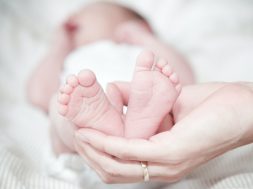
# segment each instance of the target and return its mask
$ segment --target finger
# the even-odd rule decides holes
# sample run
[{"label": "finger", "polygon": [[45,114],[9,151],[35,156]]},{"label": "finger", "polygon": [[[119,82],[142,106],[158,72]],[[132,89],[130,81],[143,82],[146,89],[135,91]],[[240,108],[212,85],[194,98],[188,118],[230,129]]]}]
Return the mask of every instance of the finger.
[{"label": "finger", "polygon": [[[83,144],[79,144],[79,148],[83,149],[78,151],[82,151],[81,156],[86,159],[90,167],[94,167],[101,178],[104,182],[109,183],[129,183],[140,182],[144,181],[144,170],[139,162],[135,161],[123,161],[119,159],[99,151],[93,148],[89,144],[79,141]],[[157,181],[174,182],[179,180],[185,173],[185,165],[182,164],[182,166],[168,165],[157,163],[149,162],[147,163],[149,178],[152,181]]]},{"label": "finger", "polygon": [[81,129],[76,132],[76,137],[80,140],[89,144],[98,150],[117,157],[124,160],[150,161],[154,162],[158,160],[160,156],[164,155],[164,149],[163,145],[155,143],[151,141],[142,139],[128,139],[120,137],[110,136],[108,136],[98,131],[93,130],[84,128],[86,129]]},{"label": "finger", "polygon": [[140,163],[135,161],[121,161],[118,159],[114,158],[107,154],[99,151],[94,148],[92,148],[89,144],[78,141],[80,142],[76,142],[78,146],[78,151],[83,158],[85,159],[89,166],[93,168],[98,173],[102,180],[106,182],[107,183],[131,183],[138,182],[142,180],[142,170],[140,166]]},{"label": "finger", "polygon": [[112,83],[109,83],[107,86],[106,90],[107,92],[107,96],[111,104],[116,108],[118,112],[122,114],[123,112],[123,100],[121,94],[121,93],[117,87]]},{"label": "finger", "polygon": [[89,165],[87,166],[89,167],[96,172],[96,173],[103,181],[103,172],[98,165],[88,159],[86,153],[85,149],[85,145],[81,144],[79,144],[81,143],[77,140],[76,139],[74,143],[76,151],[82,158],[82,160],[84,160],[85,165]]},{"label": "finger", "polygon": [[117,81],[116,82],[112,82],[115,84],[119,91],[120,91],[123,102],[123,103],[126,107],[128,105],[130,90],[130,84],[129,82]]}]

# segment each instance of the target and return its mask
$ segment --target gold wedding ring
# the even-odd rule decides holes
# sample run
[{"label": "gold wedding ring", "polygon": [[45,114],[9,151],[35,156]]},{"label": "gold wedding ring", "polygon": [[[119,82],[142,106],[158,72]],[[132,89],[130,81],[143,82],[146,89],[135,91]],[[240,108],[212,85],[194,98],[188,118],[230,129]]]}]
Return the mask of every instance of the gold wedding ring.
[{"label": "gold wedding ring", "polygon": [[144,182],[146,182],[150,180],[149,175],[148,169],[147,162],[143,162],[141,161],[140,163],[143,170],[143,178]]}]

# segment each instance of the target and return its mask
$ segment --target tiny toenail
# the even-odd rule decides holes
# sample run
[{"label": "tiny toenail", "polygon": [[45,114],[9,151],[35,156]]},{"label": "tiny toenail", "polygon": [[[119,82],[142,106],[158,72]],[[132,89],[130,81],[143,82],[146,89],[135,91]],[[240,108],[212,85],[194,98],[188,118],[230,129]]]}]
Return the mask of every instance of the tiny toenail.
[{"label": "tiny toenail", "polygon": [[172,74],[172,68],[170,66],[166,66],[162,68],[164,69],[162,70],[164,73],[165,74],[168,76],[171,74]]},{"label": "tiny toenail", "polygon": [[96,76],[95,75],[92,71],[88,70],[85,70],[81,71],[78,75],[78,80],[80,84],[86,87],[93,85],[96,80]]},{"label": "tiny toenail", "polygon": [[175,73],[173,73],[170,77],[171,81],[175,83],[178,83],[179,79],[177,74]]}]

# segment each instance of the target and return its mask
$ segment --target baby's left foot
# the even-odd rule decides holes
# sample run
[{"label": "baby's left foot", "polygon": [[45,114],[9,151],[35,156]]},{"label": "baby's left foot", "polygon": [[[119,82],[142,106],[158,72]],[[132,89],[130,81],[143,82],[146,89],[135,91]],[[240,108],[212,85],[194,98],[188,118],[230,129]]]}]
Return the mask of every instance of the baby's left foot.
[{"label": "baby's left foot", "polygon": [[181,88],[180,83],[179,85],[177,74],[173,72],[170,66],[166,60],[160,58],[155,64],[155,58],[153,53],[149,52],[142,52],[139,56],[137,60],[134,76],[131,85],[131,87],[128,108],[126,116],[125,125],[125,136],[131,138],[149,138],[150,136],[154,135],[162,121],[169,112],[171,112],[173,106],[180,92]]},{"label": "baby's left foot", "polygon": [[79,127],[87,127],[95,129],[111,135],[123,136],[123,125],[120,114],[110,103],[104,93],[103,90],[97,81],[94,73],[88,70],[82,70],[77,76],[73,75],[68,78],[66,83],[60,91],[58,99],[58,106],[59,104],[58,112],[63,116],[73,123]]}]

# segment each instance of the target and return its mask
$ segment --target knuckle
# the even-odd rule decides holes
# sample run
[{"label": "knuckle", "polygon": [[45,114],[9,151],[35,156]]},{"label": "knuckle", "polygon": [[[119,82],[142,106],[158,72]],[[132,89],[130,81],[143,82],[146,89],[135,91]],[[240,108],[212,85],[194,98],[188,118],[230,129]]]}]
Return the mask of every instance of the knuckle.
[{"label": "knuckle", "polygon": [[164,156],[164,161],[165,159],[166,163],[172,166],[178,167],[179,166],[182,164],[183,164],[187,161],[190,156],[190,154],[185,151],[184,146],[185,145],[177,144],[175,145],[170,147],[169,152],[170,153]]},{"label": "knuckle", "polygon": [[170,178],[171,183],[172,182],[176,182],[180,181],[183,177],[180,173],[179,175],[175,175],[171,177]]},{"label": "knuckle", "polygon": [[184,175],[185,171],[185,169],[184,165],[180,164],[181,165],[174,166],[170,166],[166,167],[164,171],[165,173],[164,177],[165,176],[170,182],[175,182],[181,180]]},{"label": "knuckle", "polygon": [[177,169],[171,174],[171,178],[176,181],[180,180],[183,176],[183,172],[179,169]]},{"label": "knuckle", "polygon": [[121,175],[118,170],[118,169],[115,168],[111,166],[108,165],[103,168],[105,173],[106,173],[108,177],[117,177],[121,176]]},{"label": "knuckle", "polygon": [[138,150],[137,152],[136,150],[137,149],[132,147],[137,145],[135,144],[138,144],[139,141],[137,140],[129,140],[128,143],[129,144],[125,146],[125,147],[120,150],[119,155],[120,158],[126,160],[135,160],[139,159],[140,154]]},{"label": "knuckle", "polygon": [[109,184],[114,184],[114,180],[109,176],[108,175],[104,175],[100,177],[102,178],[101,179],[104,183]]}]

